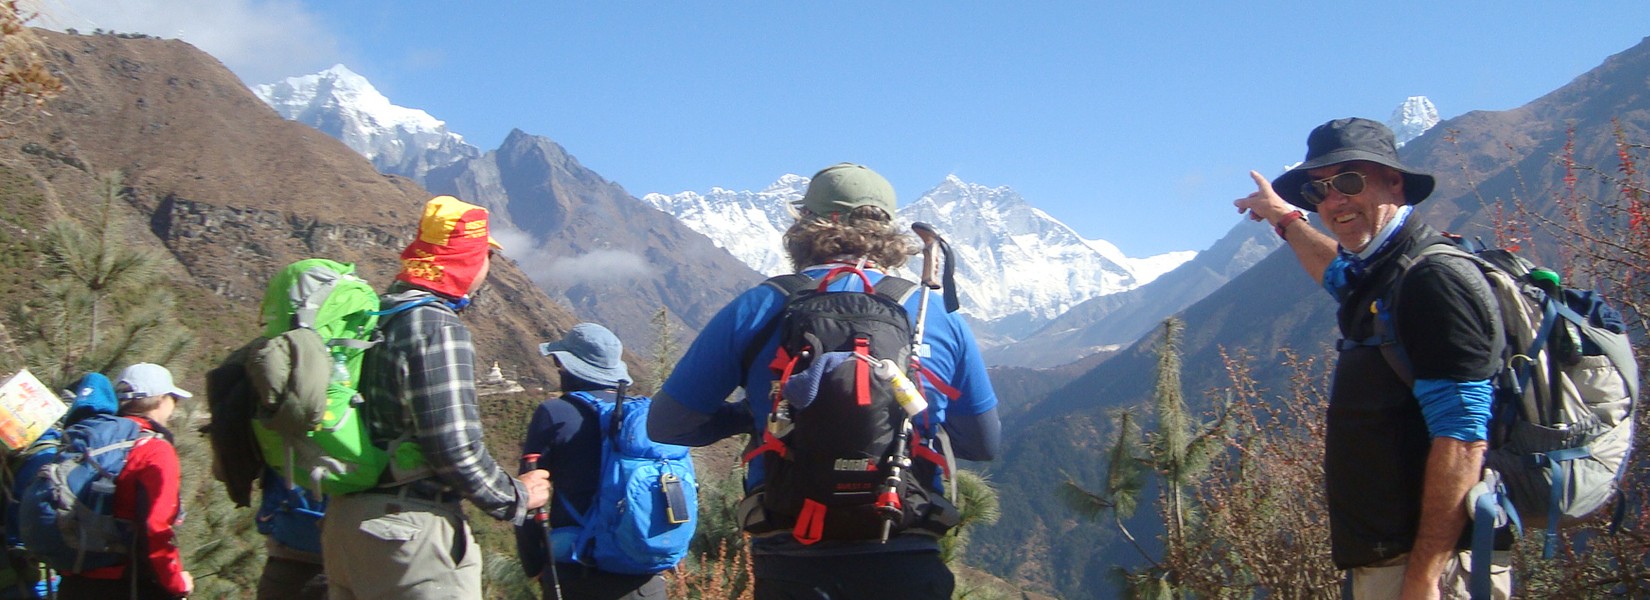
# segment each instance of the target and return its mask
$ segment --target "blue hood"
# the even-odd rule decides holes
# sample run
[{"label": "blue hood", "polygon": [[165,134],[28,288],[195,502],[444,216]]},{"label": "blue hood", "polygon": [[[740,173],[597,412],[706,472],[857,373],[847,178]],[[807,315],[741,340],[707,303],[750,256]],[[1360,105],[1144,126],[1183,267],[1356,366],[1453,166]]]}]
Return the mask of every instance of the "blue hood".
[{"label": "blue hood", "polygon": [[117,414],[119,405],[112,384],[106,376],[94,372],[86,375],[70,389],[76,394],[63,422],[64,428],[90,416],[101,414]]}]

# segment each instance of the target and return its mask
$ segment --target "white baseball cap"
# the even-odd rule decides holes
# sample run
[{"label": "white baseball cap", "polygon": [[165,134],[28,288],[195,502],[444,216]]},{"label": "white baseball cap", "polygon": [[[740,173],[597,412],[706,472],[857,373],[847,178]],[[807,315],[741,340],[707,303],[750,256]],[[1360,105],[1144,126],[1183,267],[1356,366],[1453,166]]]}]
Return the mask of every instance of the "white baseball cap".
[{"label": "white baseball cap", "polygon": [[117,395],[121,402],[165,394],[171,394],[179,399],[191,398],[193,394],[175,386],[171,373],[165,367],[150,363],[140,363],[129,366],[120,373],[116,384]]}]

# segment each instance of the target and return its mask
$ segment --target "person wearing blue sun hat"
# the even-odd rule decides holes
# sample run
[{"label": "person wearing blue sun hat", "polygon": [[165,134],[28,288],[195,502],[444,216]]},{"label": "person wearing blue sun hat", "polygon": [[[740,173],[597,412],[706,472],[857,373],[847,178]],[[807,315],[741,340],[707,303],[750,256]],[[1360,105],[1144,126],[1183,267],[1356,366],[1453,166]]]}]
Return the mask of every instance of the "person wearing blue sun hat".
[{"label": "person wearing blue sun hat", "polygon": [[[1233,203],[1252,220],[1267,222],[1284,241],[1306,271],[1338,303],[1339,351],[1327,412],[1324,467],[1333,561],[1347,573],[1352,598],[1466,598],[1472,560],[1467,501],[1484,468],[1494,376],[1504,347],[1500,314],[1485,276],[1469,258],[1458,254],[1422,254],[1421,250],[1453,242],[1415,216],[1413,208],[1433,194],[1436,179],[1401,162],[1392,131],[1380,123],[1359,117],[1329,121],[1309,133],[1305,160],[1272,181],[1251,170],[1256,191]],[[1504,541],[1490,559],[1478,557],[1490,572],[1496,599],[1510,595],[1511,575]],[[1327,234],[1306,221],[1308,212],[1316,214]]]}]

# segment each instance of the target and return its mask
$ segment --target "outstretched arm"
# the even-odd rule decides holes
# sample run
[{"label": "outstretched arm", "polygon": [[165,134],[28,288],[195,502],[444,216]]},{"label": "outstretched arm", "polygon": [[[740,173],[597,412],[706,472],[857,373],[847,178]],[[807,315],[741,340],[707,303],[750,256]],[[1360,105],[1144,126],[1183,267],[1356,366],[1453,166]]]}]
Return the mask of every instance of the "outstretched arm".
[{"label": "outstretched arm", "polygon": [[[1295,219],[1284,225],[1284,240],[1293,251],[1303,268],[1317,283],[1322,284],[1324,272],[1336,256],[1338,244],[1334,239],[1313,227],[1303,219]],[[1248,218],[1255,221],[1264,221],[1275,228],[1282,219],[1299,209],[1289,204],[1276,194],[1268,180],[1257,171],[1249,171],[1250,175],[1257,187],[1256,191],[1233,202],[1239,213],[1247,213]]]}]

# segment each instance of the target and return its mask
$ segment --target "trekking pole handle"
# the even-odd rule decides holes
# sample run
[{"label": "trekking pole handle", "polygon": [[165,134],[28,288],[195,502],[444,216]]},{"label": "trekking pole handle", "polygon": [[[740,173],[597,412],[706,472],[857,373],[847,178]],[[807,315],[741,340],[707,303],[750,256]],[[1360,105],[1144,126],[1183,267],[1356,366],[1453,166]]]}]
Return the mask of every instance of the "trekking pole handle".
[{"label": "trekking pole handle", "polygon": [[934,258],[934,249],[939,239],[939,234],[933,226],[924,222],[916,222],[911,225],[913,230],[922,242],[923,263],[921,277],[921,284],[928,289],[940,289],[942,284],[937,280],[938,270],[938,265]]},{"label": "trekking pole handle", "polygon": [[923,343],[930,290],[940,288],[935,278],[937,267],[933,251],[939,234],[931,225],[921,222],[916,222],[911,225],[913,230],[923,242],[922,253],[923,259],[921,279],[922,286],[918,312],[914,330],[912,349],[913,368]]},{"label": "trekking pole handle", "polygon": [[[539,468],[537,464],[542,455],[539,453],[529,453],[523,455],[521,472],[525,473]],[[548,521],[548,501],[544,506],[529,511],[529,516],[542,524]]]}]

